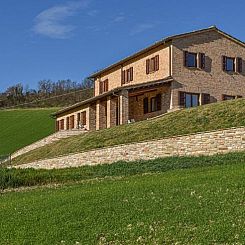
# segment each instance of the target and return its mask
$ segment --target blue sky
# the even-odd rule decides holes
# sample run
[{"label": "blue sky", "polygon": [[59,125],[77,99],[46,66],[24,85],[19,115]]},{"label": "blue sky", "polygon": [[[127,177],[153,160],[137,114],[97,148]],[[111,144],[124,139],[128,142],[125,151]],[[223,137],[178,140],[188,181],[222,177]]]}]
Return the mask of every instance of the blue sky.
[{"label": "blue sky", "polygon": [[171,35],[207,27],[214,25],[240,39],[245,41],[244,21],[245,1],[241,0],[225,0],[221,1],[209,0],[204,1],[188,0],[173,0],[169,1],[157,0],[63,0],[0,0],[0,55],[1,59],[0,68],[0,91],[4,90],[9,86],[19,82],[29,84],[31,88],[35,88],[38,81],[44,79],[50,79],[55,80],[68,78],[79,81],[95,71],[104,67],[147,46],[164,37]]}]

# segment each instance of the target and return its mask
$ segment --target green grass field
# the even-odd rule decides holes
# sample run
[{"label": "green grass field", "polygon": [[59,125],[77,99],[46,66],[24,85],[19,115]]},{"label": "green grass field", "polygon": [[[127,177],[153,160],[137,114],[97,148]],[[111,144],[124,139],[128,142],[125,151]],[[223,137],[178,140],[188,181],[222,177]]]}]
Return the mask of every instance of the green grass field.
[{"label": "green grass field", "polygon": [[57,108],[51,108],[49,109],[27,109],[5,110],[0,110],[0,155],[10,154],[11,153],[42,138],[54,132],[54,120],[49,115],[57,110]]},{"label": "green grass field", "polygon": [[0,168],[0,190],[4,190],[10,188],[28,187],[40,185],[46,185],[70,183],[79,182],[94,179],[101,179],[106,178],[137,175],[137,174],[160,173],[166,172],[172,170],[185,169],[201,167],[237,164],[245,163],[245,152],[240,152],[238,153],[232,153],[220,155],[192,157],[168,157],[145,161],[123,162],[119,162],[111,164],[107,164],[91,166],[84,166],[76,168],[56,169],[49,170],[21,169],[14,169]]},{"label": "green grass field", "polygon": [[55,157],[61,155],[89,150],[109,146],[127,143],[137,142],[178,135],[190,134],[191,133],[228,128],[233,127],[245,126],[245,99],[237,99],[237,100],[221,102],[195,108],[187,109],[167,114],[161,117],[132,124],[115,127],[108,129],[92,132],[85,134],[68,138],[40,148],[27,153],[15,159],[14,164],[20,164],[42,159]]},{"label": "green grass field", "polygon": [[245,167],[244,162],[230,165],[205,166],[186,169],[177,169],[165,172],[142,174],[127,176],[88,180],[83,182],[55,187],[40,187],[36,189],[17,192],[6,192],[1,194],[0,203],[0,232],[1,236],[0,243],[5,245],[34,244],[134,244],[245,244],[244,232],[245,228]]}]

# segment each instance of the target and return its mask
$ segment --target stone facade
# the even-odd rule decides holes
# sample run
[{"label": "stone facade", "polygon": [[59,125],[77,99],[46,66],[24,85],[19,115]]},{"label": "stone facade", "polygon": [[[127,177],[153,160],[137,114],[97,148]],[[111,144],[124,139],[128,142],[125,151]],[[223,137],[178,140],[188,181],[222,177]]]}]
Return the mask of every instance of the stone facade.
[{"label": "stone facade", "polygon": [[47,169],[58,168],[76,167],[86,165],[108,164],[119,161],[126,161],[145,160],[170,156],[187,156],[210,155],[232,152],[241,151],[245,151],[245,127],[241,127],[239,128],[232,128],[218,131],[206,132],[188,135],[143,142],[116,146],[69,155],[63,156],[57,158],[44,160],[17,166],[15,168],[37,168],[35,169],[43,168]]},{"label": "stone facade", "polygon": [[[225,95],[231,98],[245,97],[245,45],[244,43],[213,27],[205,29],[171,37],[161,41],[97,73],[92,76],[95,82],[95,97],[86,101],[61,111],[56,114],[57,124],[57,130],[70,130],[73,119],[76,127],[80,124],[78,116],[79,113],[86,112],[87,117],[85,127],[89,130],[98,130],[108,128],[133,121],[139,121],[154,117],[167,112],[185,107],[201,105],[223,100]],[[195,67],[187,67],[185,64],[185,51],[196,55],[196,64],[200,62],[199,54],[203,54],[205,58],[204,67],[200,69],[199,64]],[[224,71],[223,56],[233,58],[237,67],[237,59],[240,58],[242,71]],[[132,76],[125,83],[123,72],[133,69]],[[161,97],[160,107],[153,104],[157,95]],[[152,61],[149,66],[155,69],[147,69],[148,61]],[[188,106],[186,101],[191,99],[196,102],[189,102]],[[143,99],[148,98],[148,103]],[[184,99],[180,96],[184,93]],[[147,104],[149,108],[145,110]],[[157,61],[153,58],[158,57]],[[60,127],[64,124],[64,128]]]},{"label": "stone facade", "polygon": [[[182,91],[201,94],[206,93],[210,94],[211,98],[211,102],[221,101],[223,94],[235,96],[239,95],[245,97],[245,47],[236,43],[220,34],[215,31],[209,31],[209,32],[173,40],[171,49],[172,57],[172,76],[175,81],[172,85],[172,93],[173,99],[172,104],[172,108],[175,108],[179,106],[179,96],[178,92]],[[203,70],[195,68],[188,68],[183,65],[183,51],[198,53],[201,52],[206,55],[205,69]],[[227,72],[222,70],[222,56],[233,57],[241,57],[243,61],[243,69],[242,73],[232,72]]]}]

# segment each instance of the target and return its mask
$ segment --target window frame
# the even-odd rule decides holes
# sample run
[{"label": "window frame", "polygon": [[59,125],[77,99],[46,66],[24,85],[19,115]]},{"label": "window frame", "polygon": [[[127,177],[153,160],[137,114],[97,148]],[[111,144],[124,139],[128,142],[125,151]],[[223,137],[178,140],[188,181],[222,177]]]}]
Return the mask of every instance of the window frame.
[{"label": "window frame", "polygon": [[[179,91],[179,106],[181,106],[185,108],[186,108],[190,108],[195,107],[200,106],[200,94],[198,93],[187,92]],[[186,95],[190,95],[191,97],[191,106],[189,107],[189,106],[187,107],[186,104],[187,103],[186,99]],[[196,106],[193,106],[193,96],[197,96],[197,102],[198,102]]]},{"label": "window frame", "polygon": [[[151,98],[150,103],[150,110],[151,108],[150,112],[153,112],[160,111],[162,107],[162,98],[161,94],[157,94],[156,96]],[[154,102],[154,107],[153,104],[153,100]]]},{"label": "window frame", "polygon": [[125,84],[133,81],[133,74],[134,70],[133,72],[133,67],[131,67],[125,70],[122,70],[121,75],[121,84],[123,85]]},{"label": "window frame", "polygon": [[102,81],[99,81],[99,94],[104,94],[102,93],[108,92],[109,88],[109,79],[106,79]]},{"label": "window frame", "polygon": [[160,56],[158,55],[160,54],[156,55],[153,57],[147,59],[146,62],[146,73],[147,75],[158,71],[159,69],[160,64],[159,63],[160,58],[159,58]]},{"label": "window frame", "polygon": [[[229,57],[225,56],[225,71],[228,72],[235,72],[235,63],[236,59],[233,57]],[[232,62],[232,70],[228,69],[228,62],[226,61],[231,60]]]},{"label": "window frame", "polygon": [[231,100],[237,99],[236,98],[236,96],[224,94],[222,94],[222,101]]},{"label": "window frame", "polygon": [[[198,53],[186,51],[184,51],[184,66],[188,68],[193,69],[198,68]],[[189,60],[188,59],[190,55],[193,55],[195,59],[194,60],[195,62],[194,66],[190,66],[189,64]]]}]

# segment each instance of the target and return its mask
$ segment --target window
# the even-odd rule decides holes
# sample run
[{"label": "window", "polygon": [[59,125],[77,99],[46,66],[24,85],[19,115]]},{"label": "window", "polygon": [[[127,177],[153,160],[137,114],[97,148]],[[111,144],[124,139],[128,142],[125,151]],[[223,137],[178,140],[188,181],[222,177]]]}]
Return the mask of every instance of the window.
[{"label": "window", "polygon": [[204,53],[196,53],[185,51],[184,52],[184,66],[190,68],[198,68],[203,70],[205,69],[206,57]]},{"label": "window", "polygon": [[74,129],[74,116],[70,116],[70,129]]},{"label": "window", "polygon": [[69,130],[70,125],[69,121],[69,117],[67,117],[66,120],[66,130]]},{"label": "window", "polygon": [[199,94],[191,93],[179,92],[179,105],[184,107],[187,108],[191,107],[195,107],[199,105]]},{"label": "window", "polygon": [[60,122],[60,130],[64,130],[64,120],[63,118]]},{"label": "window", "polygon": [[82,125],[86,125],[87,124],[86,121],[86,111],[85,111],[81,113],[81,121]]},{"label": "window", "polygon": [[161,94],[159,94],[155,97],[151,98],[151,112],[153,112],[161,110]]},{"label": "window", "polygon": [[81,114],[79,112],[77,115],[77,128],[79,129],[80,128],[81,118]]},{"label": "window", "polygon": [[235,71],[235,58],[234,58],[223,56],[223,69],[224,71],[233,72]]},{"label": "window", "polygon": [[100,81],[100,83],[99,86],[100,84],[99,90],[100,94],[101,94],[108,91],[108,79],[107,79],[103,81]]},{"label": "window", "polygon": [[152,97],[154,98],[151,98],[151,112],[155,112],[157,110],[156,101],[156,97]]},{"label": "window", "polygon": [[191,68],[192,67],[197,67],[197,53],[193,53],[186,51],[184,53],[184,66],[187,67]]},{"label": "window", "polygon": [[222,100],[232,100],[236,98],[236,96],[226,95],[223,94],[222,96]]},{"label": "window", "polygon": [[127,82],[133,81],[133,67],[130,68],[126,70],[123,70],[122,73],[121,78],[122,84],[129,83]]},{"label": "window", "polygon": [[143,102],[144,114],[148,113],[149,112],[148,103],[148,97],[144,98]]},{"label": "window", "polygon": [[159,70],[159,55],[156,55],[156,56],[150,59],[147,59],[146,62],[146,74],[149,74],[155,72]]}]

